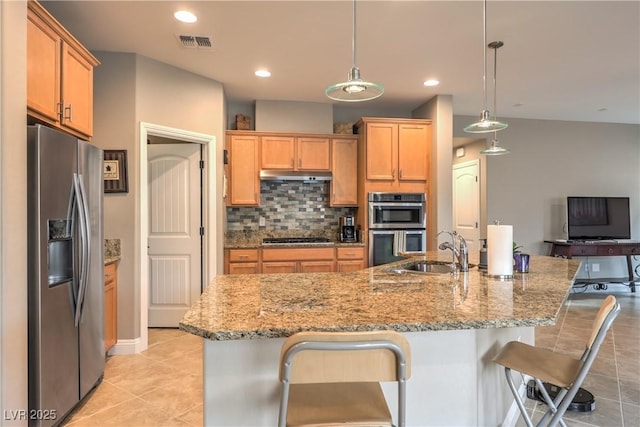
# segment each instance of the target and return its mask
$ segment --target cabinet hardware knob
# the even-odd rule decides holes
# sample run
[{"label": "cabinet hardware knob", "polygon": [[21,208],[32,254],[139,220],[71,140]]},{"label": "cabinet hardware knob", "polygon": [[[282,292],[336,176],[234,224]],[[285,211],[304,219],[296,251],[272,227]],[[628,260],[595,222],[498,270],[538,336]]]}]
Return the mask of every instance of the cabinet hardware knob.
[{"label": "cabinet hardware knob", "polygon": [[399,177],[401,180],[403,176],[403,172],[401,168],[399,171]]},{"label": "cabinet hardware knob", "polygon": [[392,179],[395,179],[395,169],[392,169],[392,175],[391,173]]}]

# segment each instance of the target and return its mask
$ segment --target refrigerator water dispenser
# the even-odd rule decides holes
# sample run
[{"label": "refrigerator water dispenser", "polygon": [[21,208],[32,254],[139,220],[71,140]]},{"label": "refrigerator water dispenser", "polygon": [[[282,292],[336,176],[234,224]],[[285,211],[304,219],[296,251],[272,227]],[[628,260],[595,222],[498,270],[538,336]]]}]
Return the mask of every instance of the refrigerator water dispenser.
[{"label": "refrigerator water dispenser", "polygon": [[48,258],[48,283],[50,287],[71,281],[73,277],[73,248],[71,236],[71,220],[65,219],[50,219],[48,222],[49,230],[47,254]]}]

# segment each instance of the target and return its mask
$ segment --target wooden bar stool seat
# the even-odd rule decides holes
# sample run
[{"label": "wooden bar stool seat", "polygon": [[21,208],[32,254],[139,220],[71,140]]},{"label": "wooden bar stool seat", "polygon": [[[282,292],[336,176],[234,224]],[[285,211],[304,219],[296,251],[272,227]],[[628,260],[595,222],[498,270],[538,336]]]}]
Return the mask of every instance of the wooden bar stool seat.
[{"label": "wooden bar stool seat", "polygon": [[[582,355],[579,359],[547,349],[533,346],[520,342],[513,341],[506,344],[493,360],[497,363],[505,367],[505,373],[508,384],[527,426],[532,427],[533,423],[527,413],[511,373],[512,370],[533,378],[540,393],[548,408],[537,426],[547,426],[566,425],[562,418],[587,375],[595,359],[607,332],[620,311],[620,306],[614,296],[609,295],[602,303],[593,323],[592,330]],[[558,390],[556,395],[552,398],[545,388],[544,383],[548,383]]]},{"label": "wooden bar stool seat", "polygon": [[408,342],[401,334],[393,331],[372,331],[368,332],[302,332],[293,335],[286,340],[281,351],[279,376],[282,386],[279,421],[279,426],[393,426],[393,418],[379,382],[393,381],[398,383],[398,404],[397,425],[405,426],[406,382],[410,375],[410,350]]}]

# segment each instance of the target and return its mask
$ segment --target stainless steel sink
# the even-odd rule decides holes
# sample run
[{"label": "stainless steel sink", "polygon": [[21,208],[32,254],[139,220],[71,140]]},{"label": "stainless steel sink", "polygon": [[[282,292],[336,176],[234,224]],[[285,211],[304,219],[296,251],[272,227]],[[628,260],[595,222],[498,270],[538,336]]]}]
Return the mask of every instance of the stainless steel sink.
[{"label": "stainless steel sink", "polygon": [[[393,267],[384,271],[399,274],[412,273],[438,275],[451,274],[455,268],[452,263],[441,261],[414,261],[409,263]],[[469,268],[476,266],[470,264]]]}]

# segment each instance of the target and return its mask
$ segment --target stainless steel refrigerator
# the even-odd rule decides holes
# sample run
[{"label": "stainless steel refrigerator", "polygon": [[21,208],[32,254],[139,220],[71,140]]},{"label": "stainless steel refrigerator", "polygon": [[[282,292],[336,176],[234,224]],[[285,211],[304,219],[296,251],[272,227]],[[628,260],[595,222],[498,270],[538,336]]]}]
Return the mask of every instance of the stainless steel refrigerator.
[{"label": "stainless steel refrigerator", "polygon": [[28,242],[29,263],[28,288],[29,318],[29,361],[28,382],[30,425],[43,426],[57,425],[102,379],[105,362],[104,335],[104,298],[103,209],[102,150],[86,142],[51,128],[39,125],[28,126]]}]

